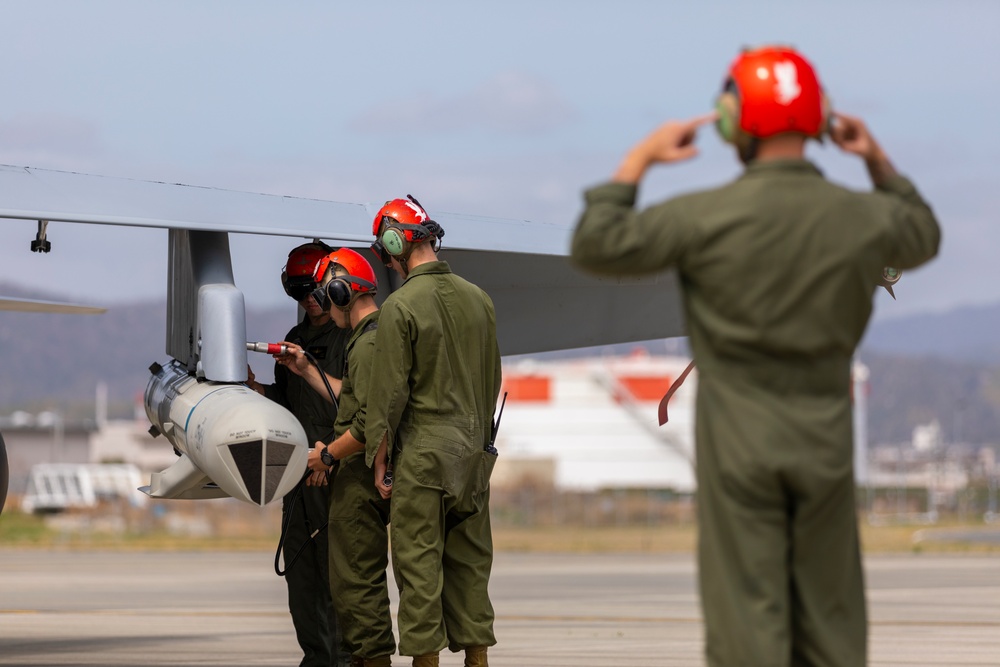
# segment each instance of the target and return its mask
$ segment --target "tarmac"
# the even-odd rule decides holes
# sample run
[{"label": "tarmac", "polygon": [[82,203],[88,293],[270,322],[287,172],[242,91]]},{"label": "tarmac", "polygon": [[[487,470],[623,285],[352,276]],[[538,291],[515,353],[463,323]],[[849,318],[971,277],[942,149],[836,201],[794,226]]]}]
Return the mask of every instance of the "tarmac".
[{"label": "tarmac", "polygon": [[[297,665],[301,657],[286,606],[284,582],[273,572],[273,552],[79,552],[0,549],[0,666],[200,666]],[[703,666],[701,622],[693,557],[686,555],[615,555],[498,553],[490,586],[497,617],[498,645],[489,651],[492,667]],[[939,555],[868,556],[865,561],[870,623],[870,666],[1000,666],[1000,557]],[[443,653],[442,666],[462,665],[462,655]],[[409,665],[409,659],[396,658],[396,665]]]}]

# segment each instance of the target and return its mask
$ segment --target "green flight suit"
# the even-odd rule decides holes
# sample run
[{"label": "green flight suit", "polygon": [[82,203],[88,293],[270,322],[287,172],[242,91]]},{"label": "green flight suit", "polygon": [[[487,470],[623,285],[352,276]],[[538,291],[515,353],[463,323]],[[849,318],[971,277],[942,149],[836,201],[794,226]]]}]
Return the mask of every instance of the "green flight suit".
[{"label": "green flight suit", "polygon": [[387,434],[394,461],[391,537],[394,571],[400,591],[398,619],[400,654],[412,656],[436,653],[446,646],[453,651],[495,644],[493,608],[487,591],[493,556],[489,511],[489,478],[497,456],[484,450],[489,444],[491,425],[501,381],[501,366],[492,301],[482,290],[452,273],[446,262],[437,261],[415,266],[401,287],[385,300],[377,333],[366,424],[367,464],[372,465],[379,444]]},{"label": "green flight suit", "polygon": [[[340,461],[330,483],[329,534],[331,591],[346,650],[353,656],[371,658],[394,654],[396,646],[393,634],[387,578],[389,544],[387,527],[390,519],[390,502],[381,498],[374,484],[373,470],[366,465],[364,452],[357,452]],[[348,431],[359,441],[365,442],[366,407],[379,310],[362,318],[354,330],[347,347],[347,362],[343,376],[336,430],[337,438]]]},{"label": "green flight suit", "polygon": [[[321,535],[316,540],[311,537],[312,533],[327,523],[330,488],[303,485],[283,498],[283,524],[290,514],[283,547],[289,607],[298,642],[303,651],[302,667],[327,667],[345,664],[346,658],[340,648],[340,633],[330,597],[327,539]],[[303,425],[310,446],[320,439],[329,442],[333,437],[336,409],[299,377],[280,364],[275,364],[275,383],[265,387],[265,395],[289,409]],[[331,321],[318,327],[311,327],[306,319],[288,332],[285,340],[299,344],[316,357],[320,366],[333,377],[340,377],[344,366],[344,351],[350,332],[339,328]],[[310,543],[290,568],[288,566],[298,549],[306,542]]]},{"label": "green flight suit", "polygon": [[787,665],[858,666],[866,661],[867,625],[854,499],[850,389],[850,360],[866,326],[883,267],[912,268],[936,255],[940,233],[933,213],[908,180],[896,175],[870,193],[854,192],[827,182],[812,164],[802,159],[752,163],[740,178],[722,187],[678,197],[636,213],[636,186],[608,183],[585,192],[587,205],[573,238],[572,259],[581,268],[604,274],[642,274],[677,267],[693,354],[699,371],[696,423],[700,589],[706,629],[706,656],[710,665],[782,666]]}]

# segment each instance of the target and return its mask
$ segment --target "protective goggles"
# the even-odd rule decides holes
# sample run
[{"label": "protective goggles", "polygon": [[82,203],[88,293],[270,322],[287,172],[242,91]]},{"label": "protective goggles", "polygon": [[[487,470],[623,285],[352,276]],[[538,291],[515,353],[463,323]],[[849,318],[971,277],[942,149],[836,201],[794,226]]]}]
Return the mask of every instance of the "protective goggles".
[{"label": "protective goggles", "polygon": [[284,283],[284,287],[286,294],[297,302],[300,302],[307,297],[311,295],[317,286],[316,282],[309,276],[288,277]]}]

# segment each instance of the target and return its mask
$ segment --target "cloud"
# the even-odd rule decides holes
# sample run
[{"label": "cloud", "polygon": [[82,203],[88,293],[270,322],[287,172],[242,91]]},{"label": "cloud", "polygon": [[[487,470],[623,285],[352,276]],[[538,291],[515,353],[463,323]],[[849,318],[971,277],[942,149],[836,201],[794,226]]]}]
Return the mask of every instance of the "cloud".
[{"label": "cloud", "polygon": [[351,130],[369,133],[443,133],[471,130],[479,130],[508,135],[536,135],[558,128],[576,119],[577,113],[550,81],[521,72],[501,72],[474,90],[449,97],[418,93],[407,95],[398,100],[389,99],[355,117],[349,124]]}]

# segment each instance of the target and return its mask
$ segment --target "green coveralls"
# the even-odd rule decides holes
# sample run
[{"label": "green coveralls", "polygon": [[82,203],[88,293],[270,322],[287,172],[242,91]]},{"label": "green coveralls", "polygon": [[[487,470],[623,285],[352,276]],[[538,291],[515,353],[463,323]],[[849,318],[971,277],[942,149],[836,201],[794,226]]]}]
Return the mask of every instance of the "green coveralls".
[{"label": "green coveralls", "polygon": [[[291,518],[286,531],[283,554],[286,567],[302,544],[310,542],[286,574],[289,607],[298,642],[304,653],[301,667],[326,667],[343,664],[347,659],[340,650],[340,633],[330,598],[327,539],[321,535],[315,540],[309,536],[328,521],[329,488],[303,485],[283,498],[283,523],[290,512]],[[265,387],[265,395],[289,409],[303,425],[310,447],[318,440],[329,442],[333,435],[336,409],[299,377],[280,364],[275,364],[275,383]],[[339,328],[331,321],[318,327],[311,327],[306,319],[288,332],[285,340],[299,344],[315,356],[320,366],[333,377],[340,377],[344,366],[344,351],[350,332]]]},{"label": "green coveralls", "polygon": [[[390,518],[390,503],[379,495],[374,483],[373,470],[366,465],[364,452],[357,452],[339,462],[330,486],[329,531],[331,592],[343,637],[344,648],[353,656],[371,658],[394,654],[396,647],[392,626],[387,578],[389,541],[387,528]],[[347,363],[343,377],[336,431],[337,438],[347,431],[364,443],[367,399],[379,311],[375,311],[362,319],[354,329],[347,347]]]},{"label": "green coveralls", "polygon": [[573,238],[572,259],[581,268],[604,274],[641,274],[677,266],[692,349],[699,373],[696,422],[700,590],[706,628],[706,656],[710,665],[769,667],[789,665],[857,666],[865,664],[867,623],[854,500],[850,390],[850,361],[871,314],[873,294],[885,265],[905,269],[922,264],[937,253],[940,231],[932,212],[908,180],[895,175],[872,193],[853,192],[830,183],[805,159],[752,163],[738,180],[719,188],[678,197],[640,212],[633,211],[637,188],[626,184],[610,183],[586,191],[587,206]]},{"label": "green coveralls", "polygon": [[494,612],[487,592],[493,552],[489,513],[489,478],[497,456],[486,451],[501,380],[501,366],[492,301],[482,290],[452,273],[446,262],[436,261],[414,267],[401,287],[385,300],[377,332],[366,426],[367,464],[372,465],[379,444],[387,434],[394,461],[391,536],[393,566],[400,592],[398,619],[401,655],[429,655],[447,647],[454,652],[473,646],[493,646],[496,642],[493,630]]}]

